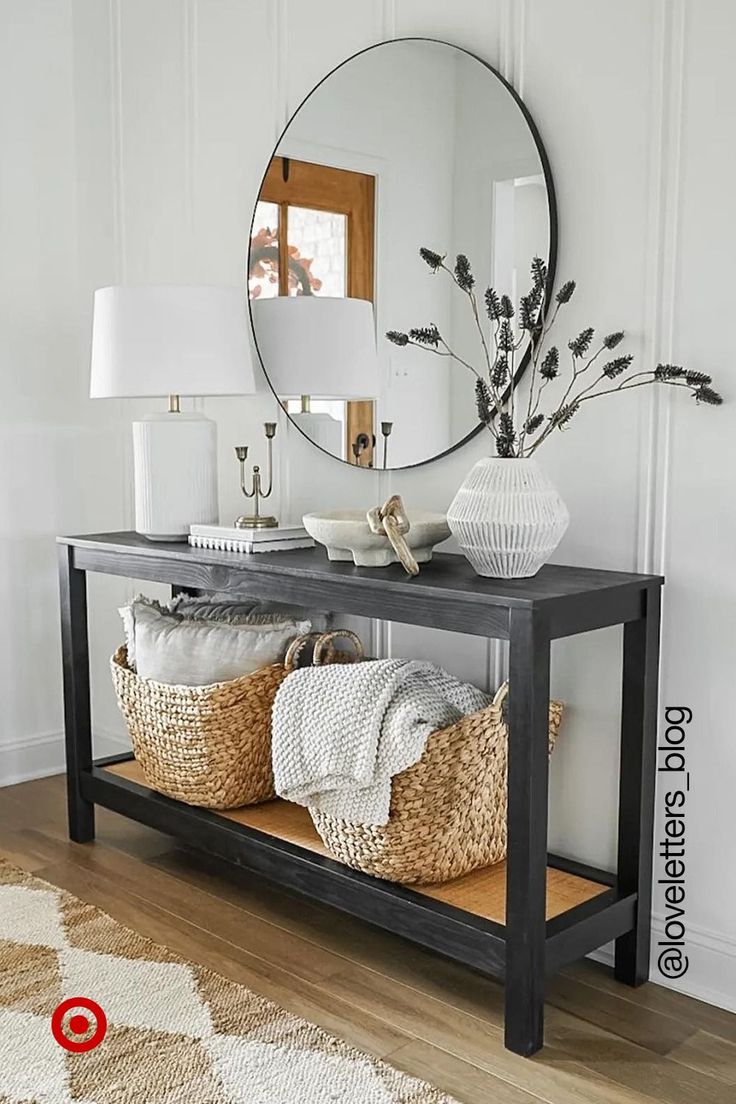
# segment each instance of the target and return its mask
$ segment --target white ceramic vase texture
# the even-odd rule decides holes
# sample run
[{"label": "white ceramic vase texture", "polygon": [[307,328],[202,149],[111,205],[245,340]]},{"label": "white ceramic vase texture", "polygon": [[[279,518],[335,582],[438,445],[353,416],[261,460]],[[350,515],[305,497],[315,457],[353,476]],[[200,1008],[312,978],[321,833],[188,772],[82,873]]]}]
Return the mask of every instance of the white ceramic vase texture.
[{"label": "white ceramic vase texture", "polygon": [[448,510],[448,523],[464,554],[479,575],[494,578],[521,578],[535,575],[552,554],[562,538],[569,524],[569,512],[554,486],[533,458],[519,459],[483,458],[476,463],[462,484]]}]

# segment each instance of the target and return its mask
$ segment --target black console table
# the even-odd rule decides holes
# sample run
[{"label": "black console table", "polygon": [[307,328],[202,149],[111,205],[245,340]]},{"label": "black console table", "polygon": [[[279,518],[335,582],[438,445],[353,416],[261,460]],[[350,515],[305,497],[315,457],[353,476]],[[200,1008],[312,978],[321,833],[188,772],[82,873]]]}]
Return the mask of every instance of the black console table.
[{"label": "black console table", "polygon": [[[545,975],[615,938],[615,974],[620,981],[634,987],[647,980],[649,965],[651,886],[661,577],[547,565],[533,579],[510,581],[480,579],[462,557],[440,554],[414,578],[407,578],[399,566],[370,570],[328,561],[322,549],[243,555],[194,549],[184,544],[153,544],[129,532],[59,539],[69,823],[70,838],[83,843],[94,838],[94,804],[98,804],[180,838],[292,890],[325,902],[506,982],[506,1047],[527,1056],[542,1047]],[[259,597],[510,641],[508,858],[505,867],[478,872],[445,887],[405,887],[363,875],[329,858],[302,818],[305,810],[278,802],[224,815],[169,800],[147,787],[130,755],[95,761],[92,755],[86,581],[89,571],[169,584],[178,590],[237,590]],[[548,776],[547,747],[550,645],[554,639],[623,623],[622,711],[617,872],[611,874],[547,852]],[[495,909],[488,903],[500,888],[503,901]]]}]

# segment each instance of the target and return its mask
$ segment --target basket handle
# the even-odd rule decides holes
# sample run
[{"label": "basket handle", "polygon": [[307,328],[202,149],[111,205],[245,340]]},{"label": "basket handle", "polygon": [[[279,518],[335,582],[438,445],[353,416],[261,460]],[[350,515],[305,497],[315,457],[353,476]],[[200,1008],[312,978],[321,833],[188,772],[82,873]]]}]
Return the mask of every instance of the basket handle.
[{"label": "basket handle", "polygon": [[353,644],[356,652],[352,662],[357,662],[363,659],[365,654],[363,645],[359,636],[351,630],[344,629],[328,632],[320,635],[314,648],[313,659],[314,667],[323,665],[325,658],[329,664],[333,661],[335,655],[334,640],[345,638]]},{"label": "basket handle", "polygon": [[311,640],[318,641],[322,635],[318,632],[310,632],[296,636],[289,646],[284,659],[284,666],[286,670],[290,672],[294,670],[298,664],[299,657],[305,647]]},{"label": "basket handle", "polygon": [[497,691],[493,699],[492,705],[497,708],[500,708],[508,694],[509,686],[508,680],[505,680]]}]

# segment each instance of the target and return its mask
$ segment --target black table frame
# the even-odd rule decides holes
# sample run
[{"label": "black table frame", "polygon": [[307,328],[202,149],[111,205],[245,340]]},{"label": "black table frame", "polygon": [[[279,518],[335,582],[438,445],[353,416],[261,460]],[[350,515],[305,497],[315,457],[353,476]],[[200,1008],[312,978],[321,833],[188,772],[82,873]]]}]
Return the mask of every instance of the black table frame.
[{"label": "black table frame", "polygon": [[[374,571],[328,561],[321,549],[244,556],[149,542],[131,532],[59,539],[59,551],[69,823],[70,839],[82,843],[93,840],[95,803],[175,836],[297,892],[325,902],[505,981],[505,1036],[508,1049],[529,1056],[543,1045],[545,976],[615,938],[615,976],[633,987],[648,980],[649,964],[661,577],[547,565],[533,580],[480,580],[461,557],[440,554],[412,580],[397,566]],[[509,640],[509,702],[507,918],[503,926],[401,886],[364,875],[311,851],[198,808],[173,801],[104,769],[112,760],[93,761],[86,578],[89,571],[169,584],[176,590],[230,590],[337,611]],[[549,668],[551,640],[623,623],[622,704],[617,873],[613,874],[547,853]],[[555,866],[606,885],[602,893],[548,921],[545,917],[546,865]]]}]

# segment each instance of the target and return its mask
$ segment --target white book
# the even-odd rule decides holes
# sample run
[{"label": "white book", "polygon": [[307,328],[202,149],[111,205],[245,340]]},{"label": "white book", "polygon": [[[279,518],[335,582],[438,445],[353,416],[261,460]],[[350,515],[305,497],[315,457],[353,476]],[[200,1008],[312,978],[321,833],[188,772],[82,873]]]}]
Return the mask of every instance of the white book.
[{"label": "white book", "polygon": [[[240,537],[234,538],[219,536],[205,536],[191,533],[188,540],[191,546],[212,550],[251,554],[260,552],[285,551],[302,548],[309,548],[314,547],[314,541],[306,534],[302,537],[296,537],[274,540],[264,540],[254,541]],[[236,533],[242,533],[242,530],[235,530]]]},{"label": "white book", "polygon": [[247,542],[255,544],[265,543],[274,544],[281,541],[298,539],[311,541],[304,527],[300,525],[292,525],[269,528],[249,529],[230,526],[193,524],[189,527],[191,537]]}]

